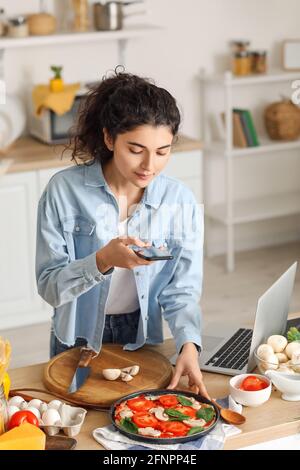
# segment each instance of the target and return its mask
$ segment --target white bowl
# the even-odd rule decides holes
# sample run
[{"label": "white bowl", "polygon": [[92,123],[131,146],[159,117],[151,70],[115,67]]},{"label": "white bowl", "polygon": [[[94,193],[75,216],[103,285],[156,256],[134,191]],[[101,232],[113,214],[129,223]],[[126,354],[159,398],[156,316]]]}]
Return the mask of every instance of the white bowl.
[{"label": "white bowl", "polygon": [[282,399],[289,401],[300,401],[300,374],[291,375],[287,374],[274,370],[269,370],[265,372],[266,376],[270,378],[275,387],[282,393]]},{"label": "white bowl", "polygon": [[[230,393],[232,397],[236,402],[246,406],[253,407],[259,406],[264,403],[269,399],[271,394],[272,388],[271,380],[267,377],[262,375],[256,374],[241,374],[231,378],[229,382]],[[258,377],[268,383],[268,387],[264,389],[256,391],[248,391],[240,390],[239,387],[243,381],[247,376],[253,376]]]}]

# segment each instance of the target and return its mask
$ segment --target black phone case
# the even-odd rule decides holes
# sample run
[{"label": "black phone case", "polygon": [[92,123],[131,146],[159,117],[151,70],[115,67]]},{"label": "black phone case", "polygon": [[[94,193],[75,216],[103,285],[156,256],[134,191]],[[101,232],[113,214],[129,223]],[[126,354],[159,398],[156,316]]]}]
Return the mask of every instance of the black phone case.
[{"label": "black phone case", "polygon": [[[174,258],[173,255],[169,255],[155,256],[150,256],[144,255],[141,253],[135,250],[133,250],[137,256],[141,257],[141,258],[146,260],[148,261],[165,260],[170,260]],[[162,253],[163,255],[163,252]]]}]

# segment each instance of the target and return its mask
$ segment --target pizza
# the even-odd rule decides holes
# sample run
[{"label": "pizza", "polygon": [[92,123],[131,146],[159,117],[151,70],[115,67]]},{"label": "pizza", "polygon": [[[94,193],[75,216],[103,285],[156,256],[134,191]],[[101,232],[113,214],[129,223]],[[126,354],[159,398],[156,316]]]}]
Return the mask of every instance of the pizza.
[{"label": "pizza", "polygon": [[188,397],[181,394],[173,394],[153,395],[141,394],[132,398],[123,401],[116,405],[114,412],[114,420],[116,425],[124,431],[137,435],[159,439],[184,437],[198,434],[211,427],[216,422],[216,413],[215,409],[212,405],[198,401],[193,397]]}]

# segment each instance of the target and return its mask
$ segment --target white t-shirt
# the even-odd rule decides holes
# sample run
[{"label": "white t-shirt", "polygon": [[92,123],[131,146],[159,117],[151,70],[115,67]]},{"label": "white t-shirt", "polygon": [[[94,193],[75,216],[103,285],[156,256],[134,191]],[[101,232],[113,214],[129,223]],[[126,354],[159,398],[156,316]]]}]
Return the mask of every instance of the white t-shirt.
[{"label": "white t-shirt", "polygon": [[[131,313],[135,311],[139,308],[139,303],[135,280],[133,270],[125,268],[115,267],[112,276],[108,295],[105,307],[105,314],[114,314]],[[127,226],[128,218],[118,224],[119,236],[127,236]]]}]

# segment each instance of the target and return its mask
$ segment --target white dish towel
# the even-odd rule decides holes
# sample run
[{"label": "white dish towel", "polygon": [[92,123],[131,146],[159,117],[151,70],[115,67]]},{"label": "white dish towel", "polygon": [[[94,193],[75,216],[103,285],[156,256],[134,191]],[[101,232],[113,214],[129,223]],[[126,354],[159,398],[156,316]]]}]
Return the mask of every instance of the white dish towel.
[{"label": "white dish towel", "polygon": [[[170,445],[156,444],[141,442],[129,438],[117,431],[113,425],[109,425],[104,427],[95,429],[93,432],[93,438],[107,450],[144,450],[148,449],[159,450],[220,450],[223,448],[226,437],[227,437],[241,433],[240,429],[234,426],[225,424],[220,421],[213,430],[213,431],[202,437],[189,442]],[[238,404],[230,396],[217,401],[222,405],[240,413],[242,412],[242,406]]]}]

